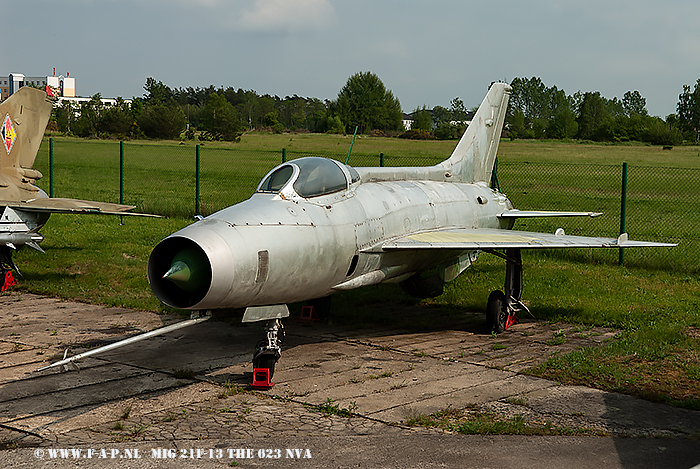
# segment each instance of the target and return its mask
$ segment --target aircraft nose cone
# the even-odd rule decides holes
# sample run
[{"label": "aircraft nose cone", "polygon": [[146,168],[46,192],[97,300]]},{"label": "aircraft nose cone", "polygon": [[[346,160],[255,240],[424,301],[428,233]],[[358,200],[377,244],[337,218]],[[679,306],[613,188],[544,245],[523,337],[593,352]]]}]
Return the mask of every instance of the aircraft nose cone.
[{"label": "aircraft nose cone", "polygon": [[170,269],[164,274],[162,278],[170,280],[180,285],[185,285],[190,279],[191,275],[191,271],[189,267],[185,262],[181,261],[177,261],[172,264]]},{"label": "aircraft nose cone", "polygon": [[192,248],[186,248],[176,252],[169,269],[161,278],[166,279],[172,282],[180,288],[191,293],[203,288],[207,275],[208,262],[199,252]]},{"label": "aircraft nose cone", "polygon": [[173,237],[163,240],[153,251],[149,259],[148,274],[150,284],[155,295],[163,302],[176,308],[187,308],[198,303],[206,296],[212,281],[212,269],[208,256],[196,242],[185,238]]}]

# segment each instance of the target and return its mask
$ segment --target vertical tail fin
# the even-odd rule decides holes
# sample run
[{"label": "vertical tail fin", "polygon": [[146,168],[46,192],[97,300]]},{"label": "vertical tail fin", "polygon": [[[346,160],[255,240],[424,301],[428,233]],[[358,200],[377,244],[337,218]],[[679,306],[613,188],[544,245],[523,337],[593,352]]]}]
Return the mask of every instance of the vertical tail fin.
[{"label": "vertical tail fin", "polygon": [[451,173],[453,181],[472,183],[481,182],[489,184],[507,109],[511,88],[507,83],[494,83],[481,104],[471,123],[465,132],[449,159],[441,163],[445,170]]},{"label": "vertical tail fin", "polygon": [[53,106],[55,99],[50,97],[43,91],[28,87],[22,87],[0,105],[0,136],[2,140],[2,148],[0,148],[0,171],[4,173],[18,173],[22,175],[24,169],[30,169],[33,164],[44,134]]}]

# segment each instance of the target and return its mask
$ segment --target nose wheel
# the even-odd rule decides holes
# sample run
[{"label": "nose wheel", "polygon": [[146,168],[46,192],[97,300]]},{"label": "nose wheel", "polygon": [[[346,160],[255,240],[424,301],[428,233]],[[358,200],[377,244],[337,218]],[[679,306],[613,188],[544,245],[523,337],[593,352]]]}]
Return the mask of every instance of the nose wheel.
[{"label": "nose wheel", "polygon": [[284,327],[279,319],[267,320],[265,327],[266,338],[259,341],[256,346],[253,355],[253,360],[254,375],[257,370],[268,369],[268,375],[269,385],[271,386],[271,380],[275,370],[275,366],[281,355],[281,345],[284,341],[285,335]]}]

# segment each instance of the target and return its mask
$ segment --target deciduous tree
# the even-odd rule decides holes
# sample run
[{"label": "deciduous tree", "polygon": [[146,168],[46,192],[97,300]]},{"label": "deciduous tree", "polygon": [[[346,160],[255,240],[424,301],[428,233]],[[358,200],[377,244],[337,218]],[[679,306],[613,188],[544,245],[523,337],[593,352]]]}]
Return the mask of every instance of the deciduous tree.
[{"label": "deciduous tree", "polygon": [[624,95],[622,101],[623,108],[625,113],[627,117],[644,116],[648,115],[646,108],[646,98],[642,97],[639,91],[627,91]]},{"label": "deciduous tree", "polygon": [[411,129],[414,130],[422,130],[428,132],[432,131],[433,125],[433,121],[432,116],[430,112],[424,104],[423,106],[415,109],[413,113],[413,123]]},{"label": "deciduous tree", "polygon": [[175,105],[156,104],[145,106],[137,121],[139,126],[146,136],[150,138],[167,139],[177,139],[186,126],[186,118],[179,106]]},{"label": "deciduous tree", "polygon": [[99,121],[99,130],[110,135],[121,137],[126,137],[131,135],[134,131],[135,121],[134,115],[129,104],[120,97],[116,99],[116,104],[105,108],[102,110]]},{"label": "deciduous tree", "polygon": [[683,85],[683,91],[679,96],[679,101],[677,105],[677,110],[678,120],[683,129],[687,131],[695,131],[700,130],[700,79],[698,79],[693,89],[690,85]]},{"label": "deciduous tree", "polygon": [[83,137],[97,137],[99,130],[99,121],[103,106],[101,99],[101,95],[97,92],[89,101],[85,101],[80,104],[79,115],[73,125],[73,133],[78,136]]},{"label": "deciduous tree", "polygon": [[235,141],[239,140],[241,132],[241,127],[238,114],[231,103],[223,96],[213,92],[209,97],[202,111],[200,118],[202,130],[206,131],[209,137],[215,140]]},{"label": "deciduous tree", "polygon": [[348,130],[357,126],[362,134],[375,129],[384,130],[402,130],[402,114],[400,102],[384,85],[376,74],[369,72],[360,72],[351,76],[339,93],[337,99],[332,106],[332,112],[340,117]]},{"label": "deciduous tree", "polygon": [[577,121],[579,126],[578,133],[579,138],[585,139],[600,140],[599,129],[603,127],[610,116],[606,109],[605,101],[599,92],[585,92],[579,105]]},{"label": "deciduous tree", "polygon": [[145,93],[144,98],[145,105],[167,104],[171,104],[175,102],[174,92],[160,81],[156,81],[153,77],[148,77],[144,86]]}]

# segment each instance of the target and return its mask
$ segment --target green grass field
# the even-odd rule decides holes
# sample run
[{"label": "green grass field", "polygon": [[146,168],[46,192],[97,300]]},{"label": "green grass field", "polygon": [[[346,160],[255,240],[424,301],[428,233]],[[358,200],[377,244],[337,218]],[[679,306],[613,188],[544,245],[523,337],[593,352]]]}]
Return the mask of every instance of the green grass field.
[{"label": "green grass field", "polygon": [[[606,257],[585,249],[572,256],[524,254],[525,299],[539,319],[620,328],[619,338],[602,347],[557,357],[530,372],[566,383],[585,384],[700,410],[700,280],[697,257],[691,259],[682,245],[649,267],[633,259],[626,267],[616,266],[617,251]],[[137,205],[139,209],[172,215],[162,219],[123,218],[99,216],[53,216],[43,230],[45,255],[26,248],[14,257],[24,276],[19,279],[19,289],[90,302],[159,311],[166,310],[151,294],[146,278],[146,264],[151,250],[162,238],[190,223],[194,207],[194,144],[129,142],[125,143],[125,202]],[[654,234],[649,227],[661,225],[666,235],[698,238],[697,228],[681,226],[680,222],[697,225],[692,216],[700,212],[694,182],[687,175],[700,168],[698,147],[678,147],[668,152],[651,146],[503,141],[499,151],[500,188],[521,208],[600,210],[607,214],[586,227],[565,226],[566,232],[587,234],[589,228],[614,237],[619,229],[619,167],[624,160],[630,163],[630,181],[634,168],[647,168],[646,183],[629,192],[643,208],[627,221],[632,236],[642,240]],[[333,155],[344,161],[351,137],[304,135],[276,135],[247,133],[240,144],[206,144],[202,149],[202,202],[207,211],[217,210],[249,197],[260,178],[280,161],[285,147],[290,159],[309,154]],[[475,265],[448,286],[442,297],[420,301],[408,297],[392,284],[341,293],[335,302],[333,322],[366,326],[383,323],[382,310],[403,303],[459,315],[461,311],[484,311],[489,291],[503,287],[504,261],[483,254]],[[54,196],[119,202],[119,143],[59,138],[54,140]],[[385,153],[387,165],[433,164],[449,156],[456,142],[421,142],[365,137],[356,140],[350,160],[351,165],[378,165],[379,152]],[[39,185],[48,192],[48,146],[44,143],[34,166],[45,174]],[[580,163],[580,174],[562,174],[557,163]],[[405,325],[417,329],[441,327],[427,320]],[[541,229],[528,223],[527,229]]]},{"label": "green grass field", "polygon": [[[670,151],[647,145],[613,145],[503,140],[500,145],[498,173],[501,190],[521,209],[570,210],[603,212],[600,218],[540,219],[517,222],[516,229],[550,232],[562,227],[569,234],[612,237],[619,236],[622,163],[629,162],[626,230],[633,239],[681,243],[676,250],[627,250],[625,260],[632,265],[697,272],[700,267],[700,195],[696,189],[700,184],[700,156],[697,147],[676,147]],[[123,202],[137,206],[138,211],[188,218],[197,213],[207,215],[248,198],[264,175],[282,161],[282,147],[288,159],[311,155],[325,156],[345,161],[352,137],[335,135],[287,134],[278,135],[253,132],[243,136],[241,143],[207,143],[200,147],[200,198],[196,203],[196,147],[192,142],[125,142],[124,147]],[[120,142],[57,138],[54,142],[53,173],[53,196],[120,202]],[[455,141],[416,141],[359,136],[354,145],[349,163],[356,166],[379,166],[381,152],[386,166],[427,166],[440,162],[452,152]],[[49,193],[48,148],[45,141],[34,166],[47,176],[38,182]],[[599,261],[616,262],[618,253],[597,251],[586,255]]]}]

